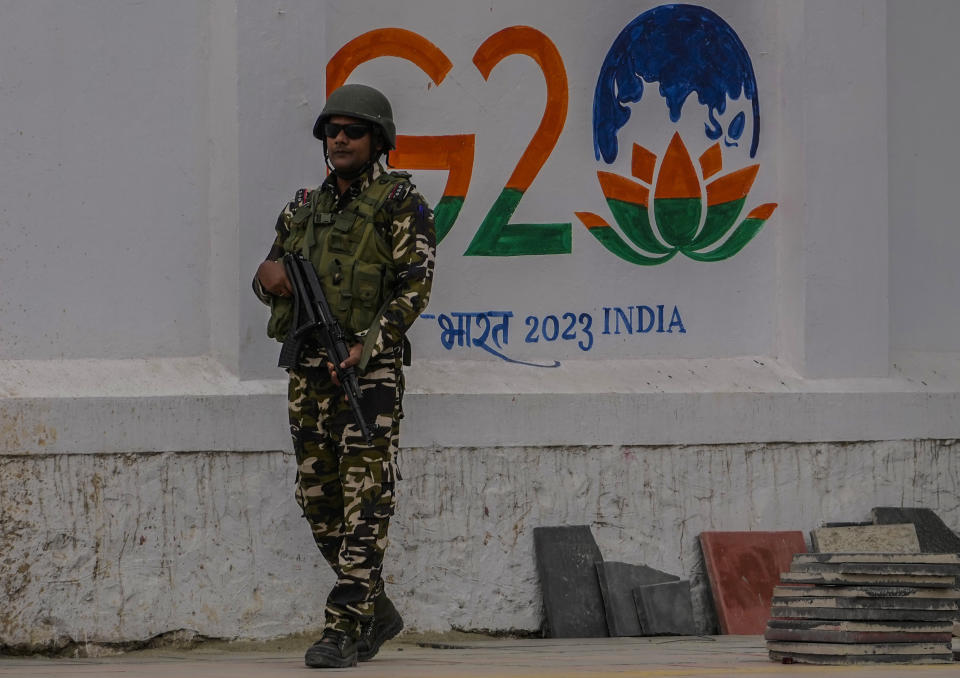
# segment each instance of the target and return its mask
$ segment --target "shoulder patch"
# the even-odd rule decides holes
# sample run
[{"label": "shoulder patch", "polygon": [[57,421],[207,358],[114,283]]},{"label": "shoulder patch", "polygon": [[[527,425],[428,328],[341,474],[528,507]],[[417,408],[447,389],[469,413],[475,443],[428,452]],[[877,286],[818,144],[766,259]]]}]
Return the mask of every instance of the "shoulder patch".
[{"label": "shoulder patch", "polygon": [[387,199],[393,201],[402,201],[407,195],[412,187],[409,181],[404,181],[397,184],[391,191]]},{"label": "shoulder patch", "polygon": [[310,189],[302,188],[297,191],[293,203],[295,207],[299,207],[309,202]]}]

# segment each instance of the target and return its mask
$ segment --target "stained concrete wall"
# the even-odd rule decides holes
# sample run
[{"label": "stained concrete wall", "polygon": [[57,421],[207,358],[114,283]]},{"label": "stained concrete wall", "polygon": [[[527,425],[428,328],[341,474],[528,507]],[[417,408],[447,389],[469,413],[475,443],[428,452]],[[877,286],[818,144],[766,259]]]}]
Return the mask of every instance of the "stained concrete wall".
[{"label": "stained concrete wall", "polygon": [[[955,438],[960,438],[960,348],[951,319],[952,201],[937,187],[951,172],[952,94],[923,63],[956,66],[943,35],[960,10],[949,4],[801,1],[704,3],[734,27],[754,61],[763,105],[760,169],[748,208],[769,200],[779,205],[759,236],[732,260],[703,264],[679,257],[663,266],[639,267],[612,256],[573,217],[574,210],[604,211],[591,141],[591,101],[599,64],[620,28],[653,3],[610,2],[598,9],[579,2],[408,3],[218,0],[164,4],[164,12],[117,0],[70,9],[58,2],[6,3],[0,28],[0,152],[0,229],[7,240],[0,255],[0,588],[8,602],[0,615],[0,644],[33,647],[79,641],[122,643],[182,628],[210,636],[267,638],[318,625],[328,579],[290,496],[293,477],[275,345],[263,338],[264,310],[249,293],[249,278],[266,249],[277,210],[297,187],[317,182],[322,159],[309,131],[323,100],[326,61],[351,38],[382,26],[418,31],[449,55],[453,68],[440,86],[402,60],[387,58],[360,65],[355,75],[383,88],[396,103],[403,134],[476,133],[478,152],[462,216],[441,247],[433,313],[506,309],[515,312],[510,357],[558,368],[516,366],[472,346],[446,349],[436,319],[416,324],[417,360],[408,373],[401,494],[387,574],[410,627],[536,630],[542,619],[532,551],[533,526],[590,523],[605,557],[659,567],[695,579],[701,625],[709,627],[709,609],[695,537],[703,529],[811,529],[824,520],[862,520],[873,505],[927,505],[958,526]],[[555,44],[569,77],[570,107],[556,149],[516,212],[516,220],[573,222],[571,255],[472,259],[462,253],[536,125],[545,97],[544,74],[525,55],[506,57],[485,81],[471,60],[484,39],[513,24],[534,26]],[[603,319],[604,307],[662,303],[680,307],[687,333],[602,336],[593,350],[524,341],[524,318],[576,310]],[[629,133],[660,154],[673,129],[652,108],[637,116]],[[446,173],[418,170],[417,183],[436,204]],[[677,128],[690,143],[704,143],[701,121],[685,117]],[[724,158],[726,170],[749,164],[733,150]]]},{"label": "stained concrete wall", "polygon": [[[401,460],[403,479],[385,575],[391,593],[410,627],[424,629],[538,630],[543,614],[534,563],[532,527],[546,524],[590,524],[605,559],[644,563],[692,579],[700,626],[710,632],[708,591],[696,536],[703,530],[768,530],[809,527],[825,520],[866,519],[873,504],[932,506],[951,525],[960,521],[954,488],[960,476],[960,455],[955,442],[657,447],[613,446],[404,449]],[[0,588],[8,602],[0,615],[0,635],[6,645],[57,647],[75,641],[94,643],[140,640],[179,628],[215,637],[270,637],[322,626],[324,594],[332,579],[286,491],[294,481],[292,460],[285,453],[166,453],[77,456],[49,455],[0,459],[0,488],[3,492]]]}]

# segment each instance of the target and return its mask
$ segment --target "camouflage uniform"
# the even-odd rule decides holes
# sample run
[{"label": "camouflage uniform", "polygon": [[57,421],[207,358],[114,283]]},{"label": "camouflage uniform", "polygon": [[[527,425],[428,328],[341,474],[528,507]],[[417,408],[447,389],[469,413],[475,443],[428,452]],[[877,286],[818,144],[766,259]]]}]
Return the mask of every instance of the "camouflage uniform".
[{"label": "camouflage uniform", "polygon": [[[382,590],[381,572],[389,522],[395,503],[394,486],[399,476],[396,461],[403,386],[402,353],[405,332],[427,305],[433,276],[435,245],[433,216],[423,197],[407,183],[393,193],[374,217],[375,228],[391,247],[397,272],[395,297],[384,308],[370,358],[358,366],[363,412],[376,437],[371,445],[365,444],[341,389],[332,383],[322,348],[310,340],[303,349],[298,368],[289,370],[289,419],[298,468],[296,495],[319,549],[338,577],[326,603],[326,626],[356,637],[373,614],[373,600]],[[277,236],[267,258],[276,261],[289,251],[298,251],[301,235],[290,229],[298,208],[309,209],[306,190],[282,210],[276,226]],[[337,213],[357,198],[385,170],[377,163],[368,174],[354,181],[343,196],[339,196],[333,174],[316,190],[330,194],[321,196],[321,201]],[[261,301],[270,304],[272,296],[254,279],[254,288]]]}]

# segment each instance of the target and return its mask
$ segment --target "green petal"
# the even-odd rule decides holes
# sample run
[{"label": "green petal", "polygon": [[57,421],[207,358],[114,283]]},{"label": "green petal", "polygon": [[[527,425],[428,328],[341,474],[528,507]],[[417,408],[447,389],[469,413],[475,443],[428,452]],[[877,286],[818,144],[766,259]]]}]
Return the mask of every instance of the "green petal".
[{"label": "green petal", "polygon": [[645,266],[652,266],[666,262],[676,254],[676,249],[670,250],[665,256],[657,257],[651,257],[640,254],[629,247],[610,226],[600,226],[587,229],[608,250],[619,257],[632,263]]},{"label": "green petal", "polygon": [[711,246],[722,238],[732,228],[744,205],[746,198],[719,204],[708,206],[704,226],[700,233],[686,248],[692,250],[698,250]]},{"label": "green petal", "polygon": [[765,219],[748,218],[743,221],[729,238],[717,249],[706,253],[700,253],[684,250],[684,254],[697,261],[718,261],[732,257],[736,254],[759,232],[766,221]]},{"label": "green petal", "polygon": [[654,200],[654,215],[657,227],[666,242],[675,246],[689,245],[699,226],[702,207],[702,201],[698,198],[660,198]]},{"label": "green petal", "polygon": [[666,254],[671,252],[675,249],[663,245],[656,237],[650,224],[647,206],[611,199],[607,199],[608,204],[618,225],[627,237],[641,249],[656,254]]}]

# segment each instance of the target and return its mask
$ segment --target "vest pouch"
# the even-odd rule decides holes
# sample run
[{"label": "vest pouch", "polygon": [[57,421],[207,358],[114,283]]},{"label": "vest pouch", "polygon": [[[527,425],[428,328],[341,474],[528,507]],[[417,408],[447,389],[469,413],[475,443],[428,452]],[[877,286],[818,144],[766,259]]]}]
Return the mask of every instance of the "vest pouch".
[{"label": "vest pouch", "polygon": [[335,231],[331,231],[327,237],[327,245],[331,252],[342,254],[353,254],[357,247],[359,240],[351,234],[345,234]]},{"label": "vest pouch", "polygon": [[346,327],[346,321],[349,315],[349,298],[343,294],[349,295],[351,279],[350,259],[346,258],[345,262],[340,258],[345,255],[339,255],[329,250],[329,233],[326,233],[322,242],[324,247],[317,247],[311,254],[311,262],[313,263],[331,311],[341,326]]},{"label": "vest pouch", "polygon": [[379,264],[364,263],[359,261],[355,264],[352,285],[352,310],[350,320],[351,330],[358,332],[368,328],[376,316],[381,303],[381,294],[383,275],[383,266]]},{"label": "vest pouch", "polygon": [[284,297],[280,297],[272,296],[270,303],[271,312],[267,327],[267,335],[281,342],[285,340],[290,331],[294,313],[292,299]]}]

